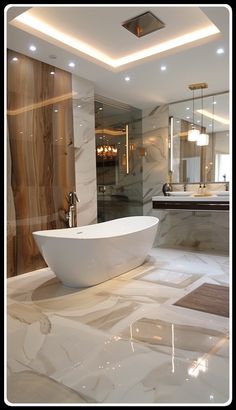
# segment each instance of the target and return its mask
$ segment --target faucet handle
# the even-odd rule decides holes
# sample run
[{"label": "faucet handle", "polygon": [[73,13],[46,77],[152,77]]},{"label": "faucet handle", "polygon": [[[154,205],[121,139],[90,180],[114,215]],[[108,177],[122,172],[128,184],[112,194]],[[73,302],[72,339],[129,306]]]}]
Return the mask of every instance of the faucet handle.
[{"label": "faucet handle", "polygon": [[73,191],[69,192],[68,197],[67,195],[67,200],[70,206],[71,205],[75,205],[76,200],[77,202],[81,202],[80,201],[77,196],[76,192],[71,192]]},{"label": "faucet handle", "polygon": [[74,192],[74,196],[77,202],[81,202],[80,201],[77,196],[76,192]]}]

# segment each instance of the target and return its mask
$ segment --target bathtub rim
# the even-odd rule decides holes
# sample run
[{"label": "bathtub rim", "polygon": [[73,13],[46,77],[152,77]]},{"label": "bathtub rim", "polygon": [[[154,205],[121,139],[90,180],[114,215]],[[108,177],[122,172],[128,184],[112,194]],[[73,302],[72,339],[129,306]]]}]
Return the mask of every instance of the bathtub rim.
[{"label": "bathtub rim", "polygon": [[[115,238],[137,233],[150,229],[158,225],[160,220],[156,217],[146,215],[148,216],[132,216],[119,218],[99,223],[96,223],[88,225],[79,226],[72,228],[63,228],[34,231],[31,233],[36,237],[51,238],[56,239],[60,239],[93,240]],[[91,234],[88,236],[83,236],[74,232],[84,228],[96,226],[100,226],[103,224],[111,224],[111,222],[116,221],[127,219],[131,219],[133,218],[147,218],[150,222],[152,219],[153,223],[138,229],[128,231],[130,232],[114,233],[110,232],[105,235],[101,233],[97,236]],[[66,235],[57,235],[57,233],[63,233],[69,233]]]}]

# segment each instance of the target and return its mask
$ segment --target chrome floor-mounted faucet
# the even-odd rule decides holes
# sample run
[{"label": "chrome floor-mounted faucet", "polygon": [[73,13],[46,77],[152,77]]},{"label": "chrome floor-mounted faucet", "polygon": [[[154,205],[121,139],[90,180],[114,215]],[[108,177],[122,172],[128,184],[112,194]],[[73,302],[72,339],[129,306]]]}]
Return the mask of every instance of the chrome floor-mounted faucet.
[{"label": "chrome floor-mounted faucet", "polygon": [[68,222],[69,227],[76,227],[76,202],[80,202],[80,201],[77,196],[76,192],[69,192],[69,193],[67,197],[68,203],[68,211],[66,214],[66,218]]}]

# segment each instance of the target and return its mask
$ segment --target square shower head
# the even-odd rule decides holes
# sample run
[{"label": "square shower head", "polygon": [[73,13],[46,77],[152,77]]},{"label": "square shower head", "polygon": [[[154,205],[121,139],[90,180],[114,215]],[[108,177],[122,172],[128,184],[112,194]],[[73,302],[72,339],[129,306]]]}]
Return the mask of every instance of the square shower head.
[{"label": "square shower head", "polygon": [[149,11],[126,21],[122,24],[122,26],[132,33],[138,37],[141,37],[158,30],[165,27],[165,24],[152,13],[152,12]]}]

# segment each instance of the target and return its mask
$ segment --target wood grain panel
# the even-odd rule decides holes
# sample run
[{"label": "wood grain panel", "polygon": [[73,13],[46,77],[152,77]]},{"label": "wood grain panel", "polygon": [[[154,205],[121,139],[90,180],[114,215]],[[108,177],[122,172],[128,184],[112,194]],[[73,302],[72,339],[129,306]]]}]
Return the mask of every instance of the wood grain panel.
[{"label": "wood grain panel", "polygon": [[176,302],[174,305],[187,308],[201,311],[209,313],[226,317],[229,317],[229,287],[225,286],[206,283],[204,283],[196,289]]},{"label": "wood grain panel", "polygon": [[[9,261],[11,268],[7,275],[12,275],[12,266],[14,265],[14,275],[23,273],[43,267],[45,263],[39,252],[32,235],[32,231],[47,229],[63,228],[67,226],[65,219],[65,213],[67,206],[66,196],[68,192],[75,189],[74,155],[73,136],[72,99],[72,85],[71,74],[64,71],[18,53],[8,50],[8,116],[9,142],[11,161],[11,187],[14,200],[16,233],[15,244],[15,261]],[[13,259],[11,252],[12,245],[9,236],[9,258]],[[13,62],[12,57],[17,57],[18,61]],[[49,74],[54,71],[55,75]]]}]

